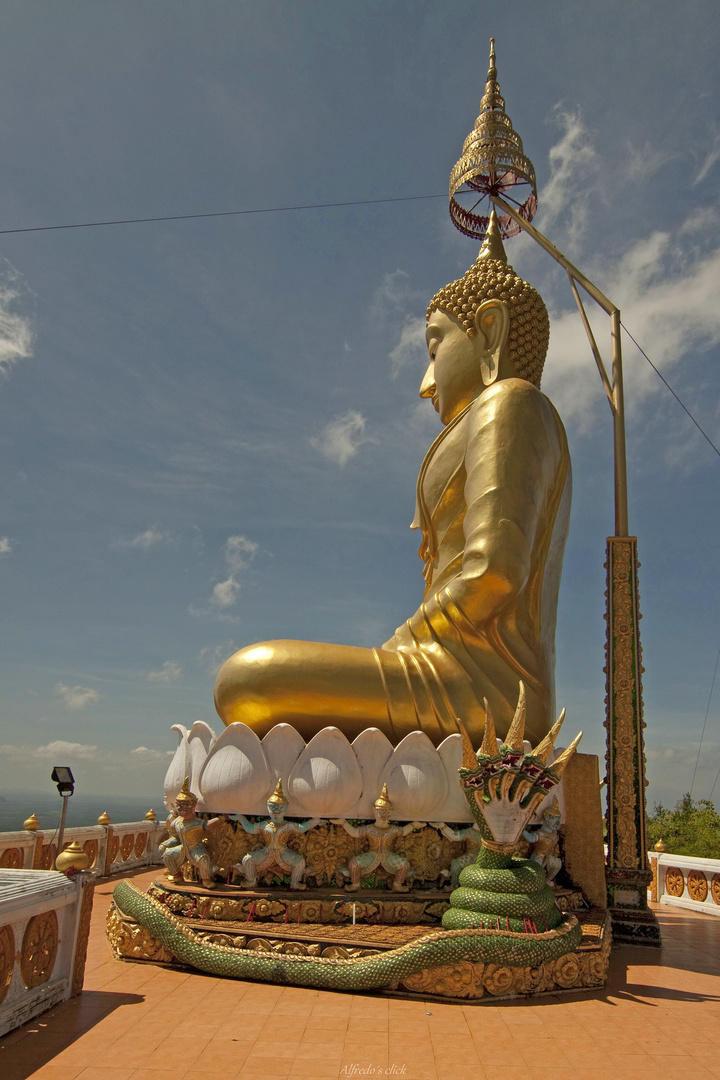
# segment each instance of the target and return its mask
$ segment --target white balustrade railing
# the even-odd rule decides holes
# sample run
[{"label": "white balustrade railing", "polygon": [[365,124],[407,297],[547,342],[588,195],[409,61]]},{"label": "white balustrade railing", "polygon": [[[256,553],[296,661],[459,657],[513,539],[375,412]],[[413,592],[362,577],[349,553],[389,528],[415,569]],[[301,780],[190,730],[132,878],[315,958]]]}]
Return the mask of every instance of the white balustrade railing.
[{"label": "white balustrade railing", "polygon": [[[126,871],[160,863],[159,844],[166,830],[164,821],[147,820],[116,824],[67,827],[64,832],[63,848],[76,840],[90,858],[89,869],[95,877],[121,873]],[[0,833],[0,869],[49,871],[54,868],[57,851],[57,836],[55,830],[38,828],[33,831],[27,830]]]},{"label": "white balustrade railing", "polygon": [[0,1036],[26,1022],[56,1004],[80,992],[82,988],[94,884],[93,874],[85,872],[70,879],[60,872],[26,869],[0,869]]},{"label": "white balustrade railing", "polygon": [[683,856],[664,852],[650,851],[648,858],[653,877],[650,893],[650,899],[661,904],[680,907],[710,915],[720,916],[720,860],[708,859],[692,856]]}]

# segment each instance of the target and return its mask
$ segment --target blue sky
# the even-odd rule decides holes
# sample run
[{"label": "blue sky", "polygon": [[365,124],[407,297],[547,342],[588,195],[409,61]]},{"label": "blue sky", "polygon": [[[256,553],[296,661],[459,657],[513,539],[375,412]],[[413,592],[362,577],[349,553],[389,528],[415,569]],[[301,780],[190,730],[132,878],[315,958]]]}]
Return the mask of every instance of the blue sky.
[{"label": "blue sky", "polygon": [[[412,520],[416,472],[440,421],[416,392],[426,363],[421,342],[427,300],[473,261],[477,246],[454,230],[442,199],[0,236],[0,586],[3,598],[0,715],[0,785],[45,787],[55,759],[71,764],[85,792],[157,796],[174,741],[169,725],[203,719],[220,728],[211,703],[214,671],[235,648],[274,636],[377,645],[417,608],[423,584]],[[283,2],[6,2],[0,6],[0,228],[441,194],[476,116],[487,69],[488,38],[495,35],[500,88],[539,178],[538,226],[618,304],[627,325],[717,444],[719,439],[720,132],[715,5],[708,2],[569,3]],[[720,640],[718,560],[720,462],[627,338],[625,348],[631,531],[639,537],[650,801],[674,802],[691,784]],[[544,386],[565,419],[573,457],[575,496],[559,613],[557,691],[572,730],[585,729],[584,750],[604,754],[604,545],[613,528],[611,416],[563,273],[524,236],[507,242],[509,260],[543,293],[553,321]],[[720,687],[711,702],[694,795],[707,797],[720,767]],[[601,347],[609,354],[607,325],[598,321]]]}]

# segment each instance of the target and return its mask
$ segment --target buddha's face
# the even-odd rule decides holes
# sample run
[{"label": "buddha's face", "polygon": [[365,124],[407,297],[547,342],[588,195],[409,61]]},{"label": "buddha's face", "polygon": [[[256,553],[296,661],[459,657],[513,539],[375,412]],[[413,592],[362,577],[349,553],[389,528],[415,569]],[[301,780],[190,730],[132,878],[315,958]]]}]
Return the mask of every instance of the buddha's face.
[{"label": "buddha's face", "polygon": [[456,416],[477,396],[484,387],[480,362],[485,343],[481,330],[471,339],[456,318],[437,308],[431,314],[426,333],[430,363],[420,386],[420,397],[430,398],[443,423],[447,425]]}]

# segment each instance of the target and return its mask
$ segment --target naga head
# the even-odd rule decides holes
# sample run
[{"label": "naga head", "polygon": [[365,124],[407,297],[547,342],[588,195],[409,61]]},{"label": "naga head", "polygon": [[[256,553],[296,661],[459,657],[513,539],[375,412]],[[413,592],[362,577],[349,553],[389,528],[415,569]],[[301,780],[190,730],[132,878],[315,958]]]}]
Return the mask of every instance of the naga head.
[{"label": "naga head", "polygon": [[485,700],[486,722],[483,743],[476,753],[466,730],[459,720],[463,751],[462,765],[459,770],[460,781],[473,815],[481,831],[483,845],[493,851],[508,854],[513,851],[522,833],[541,802],[559,782],[582,737],[582,731],[551,765],[546,764],[565,718],[564,710],[550,731],[534,749],[526,753],[523,747],[526,709],[524,684],[520,681],[518,704],[514,717],[503,743],[498,747],[492,715]]}]

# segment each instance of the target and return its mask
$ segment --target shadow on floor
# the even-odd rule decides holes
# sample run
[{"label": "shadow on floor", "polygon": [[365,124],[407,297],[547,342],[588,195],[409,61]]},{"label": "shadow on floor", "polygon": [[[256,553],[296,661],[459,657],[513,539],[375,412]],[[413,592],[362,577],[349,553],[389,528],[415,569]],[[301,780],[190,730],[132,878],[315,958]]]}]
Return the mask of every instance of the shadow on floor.
[{"label": "shadow on floor", "polygon": [[0,1075],[3,1080],[26,1080],[43,1066],[53,1061],[80,1037],[85,1035],[117,1009],[131,1005],[143,1005],[146,999],[140,994],[103,991],[85,991],[78,996],[56,1006],[19,1028],[0,1038]]}]

